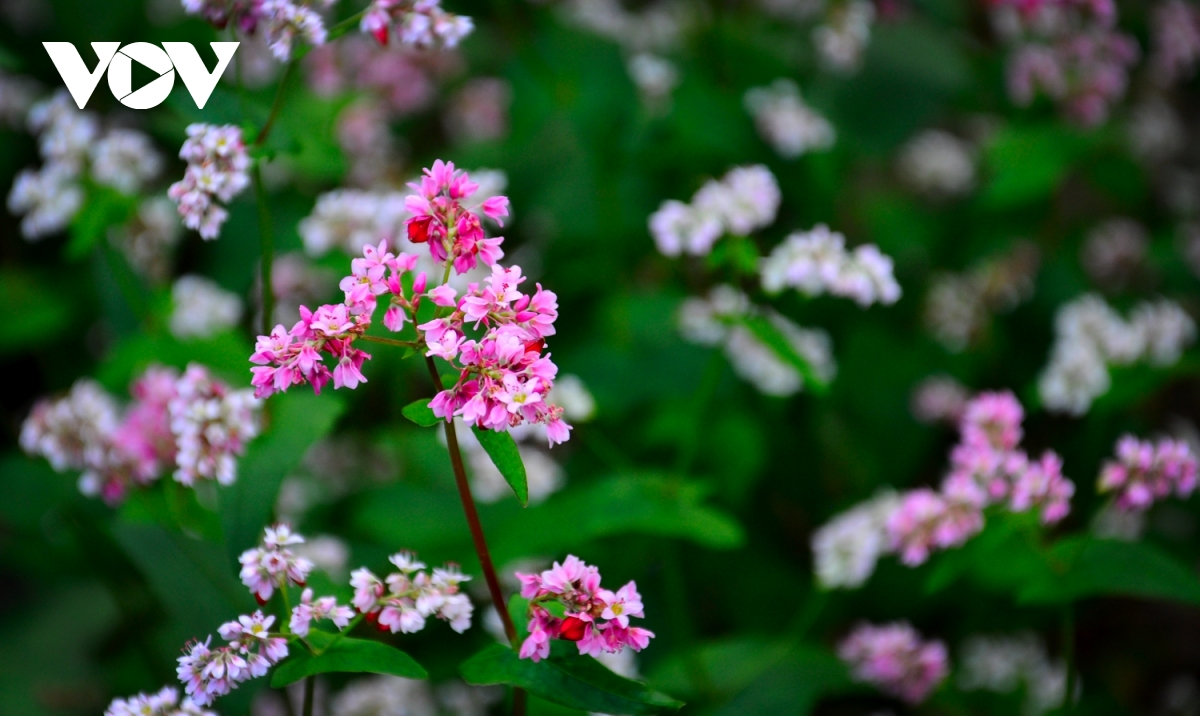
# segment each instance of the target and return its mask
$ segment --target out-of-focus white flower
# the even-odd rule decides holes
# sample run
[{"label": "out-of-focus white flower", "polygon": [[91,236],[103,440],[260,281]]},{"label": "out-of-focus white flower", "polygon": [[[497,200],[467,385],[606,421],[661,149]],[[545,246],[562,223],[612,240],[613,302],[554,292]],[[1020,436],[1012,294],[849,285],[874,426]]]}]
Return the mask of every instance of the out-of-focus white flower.
[{"label": "out-of-focus white flower", "polygon": [[509,110],[512,103],[512,88],[506,80],[493,77],[480,77],[469,80],[449,101],[444,115],[444,124],[450,137],[460,143],[479,142],[503,138],[509,132]]},{"label": "out-of-focus white flower", "polygon": [[929,424],[938,423],[957,424],[970,396],[966,387],[952,377],[944,375],[935,375],[924,379],[914,388],[910,402],[910,411],[918,421]]},{"label": "out-of-focus white flower", "polygon": [[196,275],[185,275],[176,280],[172,288],[173,309],[169,322],[170,331],[176,338],[206,338],[234,326],[240,320],[243,310],[242,302],[237,295],[223,289],[211,279]]},{"label": "out-of-focus white flower", "polygon": [[870,39],[872,25],[875,19],[875,6],[870,0],[851,0],[834,7],[825,23],[814,28],[812,37],[822,66],[829,71],[841,74],[852,74],[861,67],[863,55]]},{"label": "out-of-focus white flower", "polygon": [[319,569],[336,578],[344,577],[350,553],[349,547],[343,539],[330,535],[319,535],[307,538],[305,542],[294,546],[292,550],[296,556],[306,559]]},{"label": "out-of-focus white flower", "polygon": [[822,151],[833,147],[837,135],[831,123],[802,101],[799,89],[791,80],[780,78],[768,86],[749,89],[744,98],[744,105],[753,118],[760,136],[784,158],[793,159],[811,151]]},{"label": "out-of-focus white flower", "polygon": [[32,78],[0,72],[0,123],[14,130],[21,129],[25,126],[27,114],[42,91],[41,85]]},{"label": "out-of-focus white flower", "polygon": [[1125,217],[1118,217],[1101,223],[1089,232],[1081,250],[1081,263],[1091,278],[1101,285],[1119,287],[1129,280],[1141,267],[1149,246],[1149,237],[1147,231],[1138,221]]},{"label": "out-of-focus white flower", "polygon": [[1039,716],[1061,705],[1066,689],[1066,668],[1062,663],[1050,661],[1044,645],[1038,637],[1030,632],[1011,635],[976,636],[969,639],[962,645],[958,673],[959,687],[965,690],[985,690],[1001,693],[1009,693],[1024,685],[1025,697],[1022,712],[1025,716]]},{"label": "out-of-focus white flower", "polygon": [[395,246],[410,215],[405,207],[403,194],[398,192],[378,193],[350,190],[336,190],[320,196],[311,214],[300,222],[298,229],[307,253],[312,256],[320,256],[338,247],[350,255],[360,254],[366,244],[376,245],[386,239],[390,246]]},{"label": "out-of-focus white flower", "polygon": [[943,130],[927,130],[910,140],[901,150],[897,163],[897,170],[902,180],[915,191],[935,199],[963,196],[975,188],[976,176],[974,149],[971,144]]},{"label": "out-of-focus white flower", "polygon": [[679,73],[675,64],[669,60],[660,56],[648,53],[639,53],[630,57],[626,63],[627,70],[644,104],[655,109],[660,109],[666,106],[669,101],[670,95],[679,82]]},{"label": "out-of-focus white flower", "polygon": [[21,223],[21,234],[28,240],[36,240],[65,229],[82,207],[85,196],[75,170],[68,165],[57,163],[47,163],[38,170],[23,169],[16,178],[7,200],[8,209],[15,214],[24,214]]},{"label": "out-of-focus white flower", "polygon": [[1097,512],[1091,523],[1091,531],[1097,538],[1132,542],[1140,540],[1145,531],[1147,510],[1127,509],[1118,509],[1115,503],[1110,503]]},{"label": "out-of-focus white flower", "polygon": [[331,716],[437,716],[437,708],[427,682],[392,676],[381,675],[354,680],[332,699],[330,711]]},{"label": "out-of-focus white flower", "polygon": [[134,194],[141,190],[146,183],[159,175],[163,167],[163,158],[154,147],[149,137],[138,131],[127,129],[112,129],[89,147],[92,177],[99,183],[112,187],[126,194]]},{"label": "out-of-focus white flower", "polygon": [[435,695],[438,703],[446,713],[456,716],[487,716],[492,706],[504,698],[504,688],[499,686],[472,686],[461,680],[456,679],[441,684],[436,688]]},{"label": "out-of-focus white flower", "polygon": [[551,391],[546,397],[547,402],[563,408],[565,418],[573,423],[584,422],[592,418],[596,411],[596,403],[594,398],[584,383],[577,375],[563,374],[557,377],[554,386]]},{"label": "out-of-focus white flower", "polygon": [[901,502],[895,492],[885,491],[830,520],[813,534],[814,572],[819,583],[826,589],[843,588],[856,588],[863,585],[874,572],[878,558],[887,550],[888,544],[885,528],[888,519]]},{"label": "out-of-focus white flower", "polygon": [[649,230],[661,254],[673,257],[683,254],[707,255],[717,240],[726,232],[736,235],[746,235],[773,222],[781,200],[781,193],[773,174],[763,165],[732,168],[721,180],[709,180],[693,196],[691,204],[669,199],[648,219]]},{"label": "out-of-focus white flower", "polygon": [[845,249],[845,237],[821,223],[808,232],[794,232],[772,250],[771,254],[762,260],[760,267],[762,286],[768,292],[777,293],[788,287],[810,296],[829,294],[854,299],[862,308],[874,303],[891,304],[900,299],[901,289],[894,277],[892,259],[882,254],[875,245],[860,245],[850,252]]},{"label": "out-of-focus white flower", "polygon": [[1006,254],[986,260],[965,273],[939,275],[933,280],[926,299],[924,320],[936,339],[951,352],[960,352],[986,332],[991,314],[1010,310],[1026,300],[1032,295],[1040,257],[1036,246],[1027,242],[1019,242]]},{"label": "out-of-focus white flower", "polygon": [[1127,133],[1131,148],[1136,156],[1147,162],[1160,162],[1171,158],[1176,155],[1186,146],[1187,136],[1183,123],[1173,106],[1161,97],[1154,97],[1138,104],[1131,109],[1128,120]]},{"label": "out-of-focus white flower", "polygon": [[685,3],[662,0],[645,5],[638,11],[629,10],[618,0],[568,0],[562,4],[562,11],[569,22],[616,43],[630,52],[659,51],[669,49],[677,45],[685,26],[690,22],[691,8]]},{"label": "out-of-focus white flower", "polygon": [[110,241],[121,250],[134,269],[151,280],[158,282],[166,280],[170,272],[170,252],[182,236],[183,229],[172,201],[161,195],[143,201],[139,206],[136,214],[126,226],[109,228]]}]

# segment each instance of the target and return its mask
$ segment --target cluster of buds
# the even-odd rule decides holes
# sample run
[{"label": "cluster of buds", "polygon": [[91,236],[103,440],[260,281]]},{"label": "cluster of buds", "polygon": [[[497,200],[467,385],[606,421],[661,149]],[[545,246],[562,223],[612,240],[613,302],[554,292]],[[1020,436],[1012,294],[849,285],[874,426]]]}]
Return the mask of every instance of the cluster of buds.
[{"label": "cluster of buds", "polygon": [[810,232],[793,232],[765,258],[761,260],[761,278],[763,289],[775,294],[789,287],[810,296],[827,294],[854,299],[862,308],[874,303],[893,304],[900,298],[901,289],[893,274],[893,261],[872,244],[859,245],[852,252],[845,249],[845,237],[840,233],[831,231],[825,224],[818,224]]},{"label": "cluster of buds", "polygon": [[260,604],[265,604],[272,596],[276,588],[283,589],[290,585],[303,587],[314,565],[309,560],[294,554],[287,547],[305,542],[301,535],[293,533],[288,525],[279,524],[265,528],[262,545],[245,551],[238,559],[242,566],[240,576],[243,583],[253,594]]},{"label": "cluster of buds", "polygon": [[248,169],[250,162],[240,127],[232,125],[219,126],[199,123],[187,126],[188,137],[178,155],[188,163],[183,179],[171,185],[167,193],[175,203],[185,225],[190,229],[197,230],[204,239],[216,239],[229,213],[223,206],[249,185]]},{"label": "cluster of buds", "polygon": [[271,633],[270,628],[275,622],[275,616],[266,616],[259,610],[252,614],[239,616],[237,620],[228,622],[219,627],[218,632],[229,644],[210,649],[211,635],[203,642],[196,641],[188,646],[186,654],[178,659],[177,674],[191,700],[200,705],[208,705],[217,697],[227,694],[242,682],[265,675],[270,667],[288,656],[288,638]]},{"label": "cluster of buds", "polygon": [[1061,474],[1062,460],[1050,451],[1034,461],[1018,447],[1022,436],[1023,409],[1012,393],[983,393],[966,405],[960,424],[961,440],[950,452],[951,469],[938,492],[927,489],[914,490],[903,497],[899,506],[886,523],[891,547],[907,565],[924,563],[932,549],[959,546],[984,527],[983,509],[991,505],[1007,502],[1011,511],[1020,513],[1040,507],[1042,523],[1056,523],[1068,514],[1075,486]]},{"label": "cluster of buds", "polygon": [[475,29],[471,18],[446,12],[441,6],[441,0],[373,0],[362,17],[360,29],[376,38],[381,45],[387,45],[392,31],[400,44],[421,48],[438,47],[453,48]]},{"label": "cluster of buds", "polygon": [[314,47],[324,44],[327,34],[323,19],[310,5],[315,4],[327,9],[335,0],[317,0],[308,4],[291,0],[195,0],[183,0],[183,7],[187,13],[200,16],[216,27],[223,28],[232,23],[243,33],[250,34],[261,32],[272,54],[283,63],[290,59],[295,38],[301,38]]},{"label": "cluster of buds", "polygon": [[[521,596],[530,600],[528,611],[528,635],[519,651],[520,658],[529,658],[536,662],[549,656],[551,640],[557,638],[575,642],[580,654],[595,656],[620,653],[627,646],[638,652],[646,647],[654,634],[645,628],[630,626],[630,617],[644,618],[643,607],[635,582],[631,581],[615,592],[600,588],[601,577],[598,569],[570,554],[562,563],[555,562],[551,568],[539,574],[515,574],[521,584]],[[555,603],[565,609],[563,618],[555,617],[545,604]]]},{"label": "cluster of buds", "polygon": [[203,708],[187,697],[180,701],[178,689],[171,687],[164,687],[160,691],[150,694],[142,693],[126,698],[115,698],[104,712],[104,716],[216,716],[216,714]]},{"label": "cluster of buds", "polygon": [[907,622],[897,622],[877,626],[865,623],[859,626],[838,645],[838,656],[849,665],[853,676],[856,680],[874,685],[882,691],[914,705],[922,702],[945,678],[949,671],[947,648],[943,642],[935,640],[924,641],[919,633]]},{"label": "cluster of buds", "polygon": [[1148,441],[1140,441],[1132,435],[1126,434],[1117,441],[1115,460],[1105,461],[1098,482],[1098,492],[1117,492],[1117,508],[1127,511],[1141,511],[1147,509],[1157,500],[1164,499],[1172,493],[1184,499],[1195,490],[1197,482],[1197,461],[1186,442],[1164,438],[1155,443]]},{"label": "cluster of buds", "polygon": [[152,366],[131,385],[133,400],[122,415],[115,400],[96,383],[87,379],[79,380],[64,398],[38,401],[22,427],[20,442],[25,452],[46,458],[57,471],[81,470],[80,489],[84,494],[101,496],[109,505],[121,502],[131,487],[149,485],[173,466],[175,480],[191,487],[197,479],[210,478],[229,485],[236,477],[236,457],[244,453],[246,443],[258,434],[258,404],[247,391],[236,391],[211,376],[205,367],[192,363],[182,377],[171,368]]},{"label": "cluster of buds", "polygon": [[383,581],[365,567],[352,572],[350,583],[354,589],[353,606],[382,631],[413,633],[423,629],[429,616],[447,621],[456,632],[463,633],[470,627],[474,608],[468,596],[460,590],[460,585],[472,577],[462,574],[456,564],[447,564],[428,573],[424,564],[412,552],[399,552],[388,559],[400,571],[389,574]]}]

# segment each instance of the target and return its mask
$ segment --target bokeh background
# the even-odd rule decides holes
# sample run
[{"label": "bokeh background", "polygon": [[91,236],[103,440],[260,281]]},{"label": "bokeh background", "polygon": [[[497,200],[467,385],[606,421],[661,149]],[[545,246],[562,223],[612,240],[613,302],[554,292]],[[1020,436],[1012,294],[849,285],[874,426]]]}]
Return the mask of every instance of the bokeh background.
[{"label": "bokeh background", "polygon": [[[578,553],[617,584],[636,578],[656,640],[627,667],[698,714],[1045,714],[1059,707],[1069,633],[1081,692],[1077,714],[1200,714],[1200,539],[1195,501],[1166,500],[1129,525],[1094,488],[1097,474],[1122,432],[1198,441],[1200,360],[1182,328],[1178,360],[1110,367],[1111,385],[1073,413],[1053,410],[1038,387],[1056,341],[1056,313],[1065,304],[1093,292],[1122,314],[1164,296],[1195,316],[1200,265],[1196,68],[1200,53],[1200,6],[1178,0],[1119,2],[1109,24],[1080,3],[1063,2],[1059,26],[1034,27],[1009,5],[978,0],[650,0],[448,0],[447,10],[473,17],[476,30],[454,50],[380,49],[357,31],[307,55],[288,79],[265,170],[275,247],[276,317],[290,326],[298,305],[334,301],[350,255],[301,236],[319,196],[340,187],[395,192],[437,157],[489,175],[512,200],[507,257],[559,296],[560,316],[550,350],[593,400],[565,446],[521,445],[542,501],[526,509],[486,480],[487,460],[470,460],[486,530],[504,572]],[[203,241],[160,204],[185,165],[175,157],[190,122],[261,124],[283,69],[250,37],[236,59],[246,90],[224,81],[202,111],[179,86],[161,108],[133,112],[114,101],[103,80],[87,106],[108,126],[144,131],[163,162],[133,196],[89,186],[83,208],[60,230],[29,240],[17,214],[0,223],[0,396],[0,713],[15,715],[101,714],[111,698],[175,683],[174,660],[185,640],[210,633],[250,599],[236,583],[236,558],[271,515],[318,539],[332,582],[403,547],[478,572],[441,441],[401,417],[400,408],[431,393],[424,366],[376,346],[359,390],[274,397],[263,447],[241,465],[239,494],[259,521],[229,519],[229,491],[178,492],[168,479],[114,507],[79,494],[75,478],[19,451],[18,432],[34,401],[90,376],[119,397],[145,365],[203,362],[236,388],[249,385],[248,357],[260,324],[259,222],[250,190],[235,198],[219,240]],[[1176,566],[1179,582],[1139,595],[1139,560],[1105,562],[1103,583],[1064,603],[1019,599],[1027,550],[1005,547],[937,556],[914,570],[886,557],[863,588],[826,591],[814,586],[811,535],[825,521],[882,490],[938,484],[957,436],[951,419],[965,394],[1010,389],[1026,406],[1025,448],[1057,451],[1077,489],[1068,519],[1036,536],[1042,550],[1071,534],[1132,540]],[[825,222],[851,245],[874,244],[894,260],[900,300],[864,309],[842,297],[764,294],[730,252],[669,258],[658,251],[647,221],[666,199],[683,200],[734,166],[766,165],[783,193],[777,218],[738,246],[764,255],[787,235]],[[40,42],[229,40],[170,0],[2,0],[0,21],[0,185],[41,162],[26,111],[62,85]],[[731,281],[797,324],[827,332],[837,375],[827,384],[766,395],[726,351],[686,340],[677,326],[681,304]],[[481,591],[477,624],[461,638],[440,625],[401,642],[432,674],[431,686],[381,686],[343,675],[321,680],[316,708],[334,716],[502,712],[494,696],[463,691],[456,665],[491,640]],[[914,708],[850,681],[833,649],[856,622],[899,619],[948,644],[953,672],[931,700]],[[963,657],[973,637],[1016,636],[1043,660],[1033,675],[983,689]],[[1120,34],[1131,46],[1076,49],[1059,59],[1063,91],[1022,93],[1019,63],[1028,44],[1053,48],[1087,34],[1098,44]],[[806,115],[757,116],[746,92],[766,87],[824,119],[833,135],[796,151],[788,143],[823,129]],[[258,679],[216,704],[220,714],[287,714],[284,698]],[[368,706],[338,695],[351,688],[401,691]],[[327,11],[332,23],[362,8],[346,0]],[[533,713],[567,713],[535,699]],[[213,282],[180,289],[185,274]]]}]

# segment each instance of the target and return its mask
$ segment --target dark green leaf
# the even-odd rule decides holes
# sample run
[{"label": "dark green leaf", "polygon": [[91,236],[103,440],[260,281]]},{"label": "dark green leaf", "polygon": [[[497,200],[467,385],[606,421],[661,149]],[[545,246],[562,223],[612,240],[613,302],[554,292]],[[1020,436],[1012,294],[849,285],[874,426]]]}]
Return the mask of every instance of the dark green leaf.
[{"label": "dark green leaf", "polygon": [[277,494],[284,477],[299,464],[308,448],[331,430],[345,406],[341,399],[330,392],[317,395],[298,390],[273,397],[264,408],[270,420],[266,433],[253,441],[239,465],[238,479],[234,484],[222,490],[220,496],[220,512],[231,557],[256,544],[264,526],[270,518]]},{"label": "dark green leaf", "polygon": [[270,682],[272,687],[279,688],[314,674],[337,672],[348,673],[370,673],[391,675],[412,679],[426,679],[428,675],[424,668],[403,651],[380,642],[342,637],[318,631],[311,631],[306,640],[320,653],[312,654],[299,645],[292,646],[293,654],[275,669]]},{"label": "dark green leaf", "polygon": [[525,468],[515,441],[508,432],[483,429],[472,426],[472,430],[481,445],[501,474],[513,490],[522,506],[528,505],[528,489]]},{"label": "dark green leaf", "polygon": [[110,226],[123,223],[128,219],[136,204],[134,198],[126,196],[114,190],[97,188],[91,191],[83,208],[72,221],[69,230],[70,238],[65,248],[64,253],[68,259],[77,260],[87,255],[102,239]]},{"label": "dark green leaf", "polygon": [[1155,598],[1200,605],[1200,583],[1193,571],[1152,545],[1142,542],[1122,542],[1081,536],[1063,540],[1049,551],[1057,573],[1032,582],[1021,592],[1019,601],[1027,603],[1065,603],[1096,596],[1127,596]]},{"label": "dark green leaf", "polygon": [[617,675],[592,658],[570,653],[575,648],[573,644],[555,643],[551,657],[536,663],[529,659],[520,659],[512,649],[495,643],[461,664],[460,671],[466,681],[474,685],[505,684],[525,689],[533,694],[549,701],[580,710],[616,714],[650,714],[679,709],[683,704],[640,683]]},{"label": "dark green leaf", "polygon": [[769,668],[716,713],[722,716],[775,716],[779,714],[802,716],[808,714],[822,696],[849,692],[856,688],[851,682],[845,666],[837,657],[825,649],[809,646],[797,646]]},{"label": "dark green leaf", "polygon": [[402,413],[406,418],[420,426],[425,427],[432,427],[443,421],[435,415],[429,407],[430,399],[422,399],[409,404],[402,409]]}]

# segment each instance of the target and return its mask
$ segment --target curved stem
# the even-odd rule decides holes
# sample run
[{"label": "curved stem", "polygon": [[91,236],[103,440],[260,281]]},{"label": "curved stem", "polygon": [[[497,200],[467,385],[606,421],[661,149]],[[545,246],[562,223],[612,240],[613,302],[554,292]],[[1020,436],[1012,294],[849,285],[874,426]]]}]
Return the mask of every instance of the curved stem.
[{"label": "curved stem", "polygon": [[315,677],[310,675],[305,679],[304,692],[304,697],[302,711],[302,716],[312,716],[313,708],[313,697],[314,693]]},{"label": "curved stem", "polygon": [[365,335],[358,337],[364,341],[409,348],[417,348],[419,344],[414,341],[403,341],[384,337],[380,337]]},{"label": "curved stem", "polygon": [[262,335],[269,335],[271,331],[274,302],[272,279],[273,255],[273,228],[259,161],[255,161],[252,167],[252,177],[259,217],[259,225],[261,249],[261,271]]},{"label": "curved stem", "polygon": [[280,112],[285,94],[286,86],[296,64],[296,60],[292,60],[286,65],[275,95],[270,112],[267,119],[256,138],[254,142],[255,146],[262,146],[265,142]]}]

